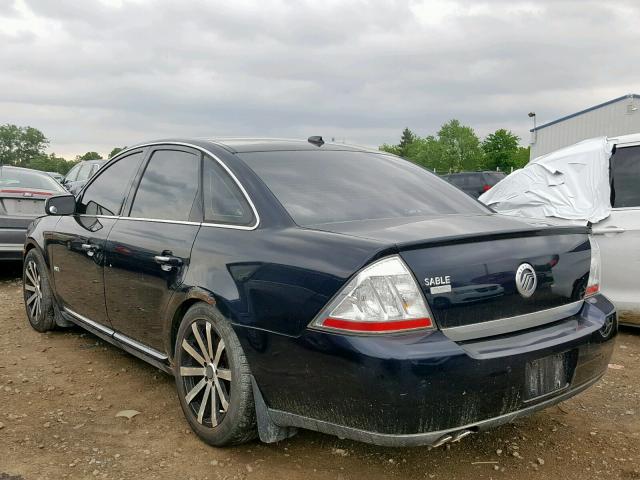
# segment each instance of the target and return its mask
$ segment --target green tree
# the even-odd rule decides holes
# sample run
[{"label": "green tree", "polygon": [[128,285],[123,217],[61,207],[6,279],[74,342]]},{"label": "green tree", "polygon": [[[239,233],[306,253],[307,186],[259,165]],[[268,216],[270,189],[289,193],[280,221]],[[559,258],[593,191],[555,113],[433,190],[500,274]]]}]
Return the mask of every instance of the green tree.
[{"label": "green tree", "polygon": [[515,157],[518,151],[520,138],[512,132],[505,129],[500,129],[490,134],[482,141],[482,149],[484,153],[484,161],[483,165],[486,170],[498,170],[509,172],[514,165]]},{"label": "green tree", "polygon": [[401,151],[399,145],[394,145],[384,144],[380,146],[379,145],[379,150],[382,151],[396,155],[401,155]]},{"label": "green tree", "polygon": [[114,147],[111,151],[108,156],[108,158],[112,158],[113,157],[122,151],[127,148],[126,146],[121,148],[119,147]]},{"label": "green tree", "polygon": [[409,151],[410,146],[415,142],[416,136],[409,128],[405,128],[402,133],[400,142],[398,146],[401,156],[406,157]]},{"label": "green tree", "polygon": [[90,160],[98,160],[102,159],[102,156],[98,153],[94,151],[89,151],[82,155],[77,155],[76,158],[77,161]]},{"label": "green tree", "polygon": [[408,150],[407,158],[415,163],[431,170],[441,171],[447,171],[447,166],[444,160],[443,150],[441,142],[435,136],[428,136],[423,138],[419,137],[411,144]]},{"label": "green tree", "polygon": [[530,159],[530,146],[525,147],[519,146],[517,151],[514,156],[513,166],[515,170],[516,169],[522,168],[528,164]]},{"label": "green tree", "polygon": [[11,124],[0,125],[0,164],[7,164],[19,166],[25,166],[34,158],[44,155],[44,151],[49,142],[43,133],[39,130],[30,126],[21,127]]},{"label": "green tree", "polygon": [[54,153],[47,155],[42,155],[35,157],[25,165],[29,168],[49,172],[57,172],[65,175],[77,162],[73,161],[69,161],[61,157],[56,156]]},{"label": "green tree", "polygon": [[443,158],[443,165],[450,171],[471,171],[478,170],[482,164],[483,156],[483,152],[481,148],[479,139],[471,127],[462,125],[458,120],[454,119],[442,125],[438,133],[438,139],[441,145]]}]

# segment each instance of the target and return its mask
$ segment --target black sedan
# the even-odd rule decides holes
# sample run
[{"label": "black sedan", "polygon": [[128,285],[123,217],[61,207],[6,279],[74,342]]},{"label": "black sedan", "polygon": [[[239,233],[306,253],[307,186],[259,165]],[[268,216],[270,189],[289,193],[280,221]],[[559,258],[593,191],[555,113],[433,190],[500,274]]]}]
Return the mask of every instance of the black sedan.
[{"label": "black sedan", "polygon": [[615,307],[599,293],[599,257],[585,227],[548,227],[496,215],[448,183],[416,165],[386,153],[341,145],[325,144],[319,136],[305,141],[251,139],[169,140],[146,143],[127,149],[108,162],[78,195],[49,198],[46,216],[32,224],[25,247],[24,296],[29,323],[40,332],[73,322],[175,376],[178,397],[189,424],[202,439],[213,445],[239,444],[257,436],[266,443],[281,440],[304,428],[383,445],[441,445],[543,408],[575,395],[596,382],[606,371],[617,329]]},{"label": "black sedan", "polygon": [[23,246],[28,225],[37,217],[44,215],[45,200],[53,195],[57,195],[67,192],[60,184],[44,172],[18,167],[0,165],[0,260],[22,260]]}]

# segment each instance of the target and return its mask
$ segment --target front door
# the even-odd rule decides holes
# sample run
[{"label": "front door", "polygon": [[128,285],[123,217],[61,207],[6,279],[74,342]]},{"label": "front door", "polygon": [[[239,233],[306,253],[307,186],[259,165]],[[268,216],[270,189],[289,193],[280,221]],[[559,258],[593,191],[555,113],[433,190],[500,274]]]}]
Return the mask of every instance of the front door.
[{"label": "front door", "polygon": [[109,235],[106,248],[105,287],[107,310],[113,329],[147,346],[160,351],[164,350],[162,318],[170,297],[181,284],[189,265],[191,249],[202,220],[202,203],[200,193],[200,174],[201,156],[198,151],[174,146],[160,146],[152,150],[137,190],[126,208],[130,212],[118,219]]},{"label": "front door", "polygon": [[47,237],[47,247],[52,260],[53,275],[58,297],[63,307],[71,312],[104,325],[109,324],[105,308],[103,270],[106,238],[116,222],[126,194],[141,163],[143,152],[139,151],[118,160],[104,169],[84,191],[78,201],[76,215],[61,217],[56,229]]},{"label": "front door", "polygon": [[601,251],[602,261],[602,291],[616,306],[623,322],[640,324],[640,242],[640,146],[618,147],[611,159],[612,210],[609,217],[594,226],[593,232]]}]

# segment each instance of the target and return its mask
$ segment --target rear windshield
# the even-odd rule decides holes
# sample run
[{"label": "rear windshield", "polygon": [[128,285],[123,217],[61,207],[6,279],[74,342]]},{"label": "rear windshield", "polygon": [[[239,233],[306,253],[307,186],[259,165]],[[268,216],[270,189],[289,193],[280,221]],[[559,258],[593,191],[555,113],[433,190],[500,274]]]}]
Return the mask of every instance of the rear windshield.
[{"label": "rear windshield", "polygon": [[474,214],[490,212],[486,208],[432,173],[407,161],[388,155],[363,152],[331,151],[278,151],[246,153],[239,155],[261,178],[282,204],[297,224],[306,225],[374,219],[415,217],[448,214]]},{"label": "rear windshield", "polygon": [[43,172],[38,172],[4,167],[0,169],[0,188],[25,188],[65,192],[64,188],[56,181],[47,174]]},{"label": "rear windshield", "polygon": [[489,184],[493,186],[505,178],[506,175],[502,172],[485,172],[485,178]]}]

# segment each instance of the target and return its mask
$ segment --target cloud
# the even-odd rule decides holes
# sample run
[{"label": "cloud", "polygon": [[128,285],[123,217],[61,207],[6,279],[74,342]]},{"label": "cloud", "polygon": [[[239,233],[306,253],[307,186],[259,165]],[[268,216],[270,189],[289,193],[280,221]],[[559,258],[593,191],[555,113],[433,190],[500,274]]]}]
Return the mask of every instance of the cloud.
[{"label": "cloud", "polygon": [[110,0],[94,1],[0,0],[0,121],[38,127],[51,139],[51,150],[71,156],[91,149],[106,153],[114,146],[165,136],[241,135],[305,137],[314,133],[367,145],[397,141],[401,128],[408,126],[420,134],[434,133],[443,122],[455,117],[475,128],[482,135],[501,127],[513,129],[527,143],[530,121],[525,114],[534,109],[540,123],[636,90],[639,65],[635,47],[640,39],[635,23],[640,11],[636,1],[618,1],[614,7],[594,0],[535,1],[324,1],[186,1],[178,2]]}]

